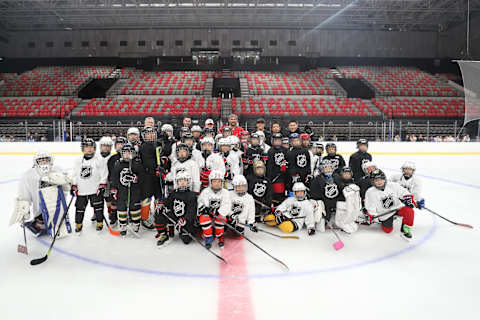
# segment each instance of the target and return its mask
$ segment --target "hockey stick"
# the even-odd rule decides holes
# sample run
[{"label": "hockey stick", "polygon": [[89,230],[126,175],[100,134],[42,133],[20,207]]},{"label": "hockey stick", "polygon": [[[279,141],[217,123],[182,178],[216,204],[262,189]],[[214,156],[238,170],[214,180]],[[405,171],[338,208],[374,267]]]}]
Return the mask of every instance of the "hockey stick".
[{"label": "hockey stick", "polygon": [[104,215],[104,219],[103,217],[105,223],[107,227],[109,232],[114,236],[120,236],[120,231],[116,230],[113,230],[109,224],[107,220]]},{"label": "hockey stick", "polygon": [[426,210],[435,215],[455,225],[461,226],[464,227],[473,229],[473,226],[472,226],[468,224],[458,223],[450,220],[433,211],[428,208],[425,207],[425,211]]},{"label": "hockey stick", "polygon": [[333,246],[337,251],[343,248],[344,246],[344,244],[338,234],[334,229],[331,229],[334,234],[338,240],[338,241],[333,244]]},{"label": "hockey stick", "polygon": [[[257,228],[258,231],[272,235],[279,238],[288,239],[299,239],[299,237],[297,236],[285,236],[276,234],[262,229]],[[237,223],[243,227],[247,227],[249,226],[241,223]]]},{"label": "hockey stick", "polygon": [[[200,240],[195,237],[189,232],[184,228],[181,229],[190,237],[190,238],[194,240],[207,250],[209,252],[216,257],[222,261],[226,264],[228,264],[226,260],[212,251],[207,248]],[[159,210],[171,223],[175,225],[176,222],[165,213],[164,210]]]},{"label": "hockey stick", "polygon": [[241,236],[249,242],[267,255],[279,263],[283,266],[289,271],[289,269],[287,265],[285,263],[278,259],[273,256],[266,251],[251,240],[243,234],[237,230],[230,224],[225,220],[227,219],[223,219],[218,216],[216,218],[220,220],[225,223],[225,225],[231,229],[233,231],[240,236]]},{"label": "hockey stick", "polygon": [[63,215],[58,227],[57,231],[51,244],[45,256],[41,258],[31,260],[30,263],[32,265],[36,265],[40,264],[44,262],[48,259],[48,257],[52,250],[54,244],[60,232],[61,227],[65,219],[68,214],[69,209],[73,201],[74,197],[75,196],[72,196],[65,212]]},{"label": "hockey stick", "polygon": [[[301,217],[296,217],[288,218],[288,220],[302,219],[307,217],[305,216],[299,216]],[[262,223],[272,222],[276,222],[276,220],[263,220]]]},{"label": "hockey stick", "polygon": [[256,203],[261,206],[267,209],[271,210],[271,207],[268,206],[262,202],[258,201],[259,200],[254,199],[255,203]]},{"label": "hockey stick", "polygon": [[25,220],[26,219],[22,218],[22,224],[24,240],[24,245],[18,244],[17,251],[17,252],[22,253],[28,255],[27,243],[26,236],[25,224]]}]

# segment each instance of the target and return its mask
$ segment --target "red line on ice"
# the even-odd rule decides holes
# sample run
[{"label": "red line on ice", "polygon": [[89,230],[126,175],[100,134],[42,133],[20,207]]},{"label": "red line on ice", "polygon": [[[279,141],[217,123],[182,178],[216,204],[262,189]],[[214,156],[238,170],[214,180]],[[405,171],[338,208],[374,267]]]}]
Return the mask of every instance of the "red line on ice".
[{"label": "red line on ice", "polygon": [[245,240],[240,240],[227,238],[225,242],[225,246],[222,252],[222,256],[228,261],[228,264],[221,262],[220,271],[221,276],[219,286],[218,313],[217,320],[254,320],[255,318],[250,291],[249,280],[243,277],[237,278],[231,276],[244,275],[248,274],[244,246]]}]

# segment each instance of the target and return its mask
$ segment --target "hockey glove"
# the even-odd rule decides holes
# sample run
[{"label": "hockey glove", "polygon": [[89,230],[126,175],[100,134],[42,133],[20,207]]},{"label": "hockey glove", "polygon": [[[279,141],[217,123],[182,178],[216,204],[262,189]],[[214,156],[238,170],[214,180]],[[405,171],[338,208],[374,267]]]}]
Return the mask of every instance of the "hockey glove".
[{"label": "hockey glove", "polygon": [[315,229],[311,228],[307,230],[307,234],[310,236],[314,235],[316,231]]},{"label": "hockey glove", "polygon": [[118,190],[114,188],[111,188],[110,191],[110,193],[113,198],[113,199],[118,200]]},{"label": "hockey glove", "polygon": [[275,210],[275,223],[276,221],[277,225],[279,225],[283,222],[287,220],[288,220],[282,213],[282,212],[277,210],[276,212]]},{"label": "hockey glove", "polygon": [[107,185],[105,184],[100,184],[98,188],[97,189],[97,196],[102,195],[104,194],[107,187]]},{"label": "hockey glove", "polygon": [[71,196],[73,196],[77,197],[78,195],[78,190],[77,185],[72,185],[70,191]]},{"label": "hockey glove", "polygon": [[420,210],[425,208],[425,201],[426,200],[422,199],[421,200],[417,202],[417,208],[420,209]]},{"label": "hockey glove", "polygon": [[249,224],[248,226],[250,230],[251,231],[256,233],[257,231],[258,233],[258,228],[253,224]]},{"label": "hockey glove", "polygon": [[413,195],[409,194],[410,195],[406,195],[402,198],[400,200],[404,205],[410,208],[413,208],[417,206],[413,198]]},{"label": "hockey glove", "polygon": [[181,218],[180,216],[175,225],[175,229],[180,233],[182,226],[183,228],[186,224],[186,219],[182,216]]},{"label": "hockey glove", "polygon": [[280,171],[283,173],[287,171],[287,165],[286,161],[282,161],[280,165]]}]

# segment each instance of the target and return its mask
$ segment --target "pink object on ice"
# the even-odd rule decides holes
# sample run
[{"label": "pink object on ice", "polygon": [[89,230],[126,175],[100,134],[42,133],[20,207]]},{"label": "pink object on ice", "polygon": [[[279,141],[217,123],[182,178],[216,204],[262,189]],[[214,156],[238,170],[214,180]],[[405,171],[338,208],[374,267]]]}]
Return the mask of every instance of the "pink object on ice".
[{"label": "pink object on ice", "polygon": [[339,250],[343,248],[344,247],[344,243],[342,241],[338,241],[334,243],[333,246],[336,249],[334,250]]}]

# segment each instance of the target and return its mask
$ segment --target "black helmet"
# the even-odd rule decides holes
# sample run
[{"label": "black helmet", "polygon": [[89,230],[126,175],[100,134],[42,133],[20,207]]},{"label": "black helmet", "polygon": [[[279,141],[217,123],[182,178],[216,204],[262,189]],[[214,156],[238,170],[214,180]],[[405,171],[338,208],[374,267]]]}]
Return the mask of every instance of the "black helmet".
[{"label": "black helmet", "polygon": [[119,143],[124,144],[128,142],[126,138],[122,136],[118,137],[116,137],[115,142],[115,144]]},{"label": "black helmet", "polygon": [[362,138],[358,140],[357,141],[357,148],[361,145],[366,145],[368,148],[368,141],[369,140]]},{"label": "black helmet", "polygon": [[90,138],[85,138],[87,139],[82,140],[81,145],[81,149],[83,153],[85,147],[90,146],[91,146],[94,148],[94,152],[91,154],[84,154],[84,158],[87,160],[88,160],[94,157],[96,148],[96,144],[94,140]]},{"label": "black helmet", "polygon": [[[190,157],[190,150],[189,146],[183,143],[178,143],[176,147],[176,154],[178,161],[180,161],[182,163],[189,159]],[[179,157],[178,154],[179,151],[183,149],[187,151],[187,156],[185,157]]]},{"label": "black helmet", "polygon": [[347,172],[352,174],[352,169],[350,167],[346,166],[340,169],[340,174],[347,173]]},{"label": "black helmet", "polygon": [[283,137],[281,133],[276,133],[272,134],[271,138],[272,140],[275,139],[282,139]]},{"label": "black helmet", "polygon": [[[380,169],[376,169],[372,171],[371,171],[369,176],[372,183],[375,186],[373,182],[377,179],[381,179],[385,180],[385,184],[386,184],[386,177],[385,173],[381,170]],[[381,188],[378,188],[382,190],[385,188],[385,185]]]},{"label": "black helmet", "polygon": [[[122,146],[121,153],[121,158],[124,159],[131,160],[132,159],[135,158],[136,151],[134,145],[128,142]],[[132,155],[131,159],[130,158],[125,158],[125,155],[127,152],[132,154]]]}]

